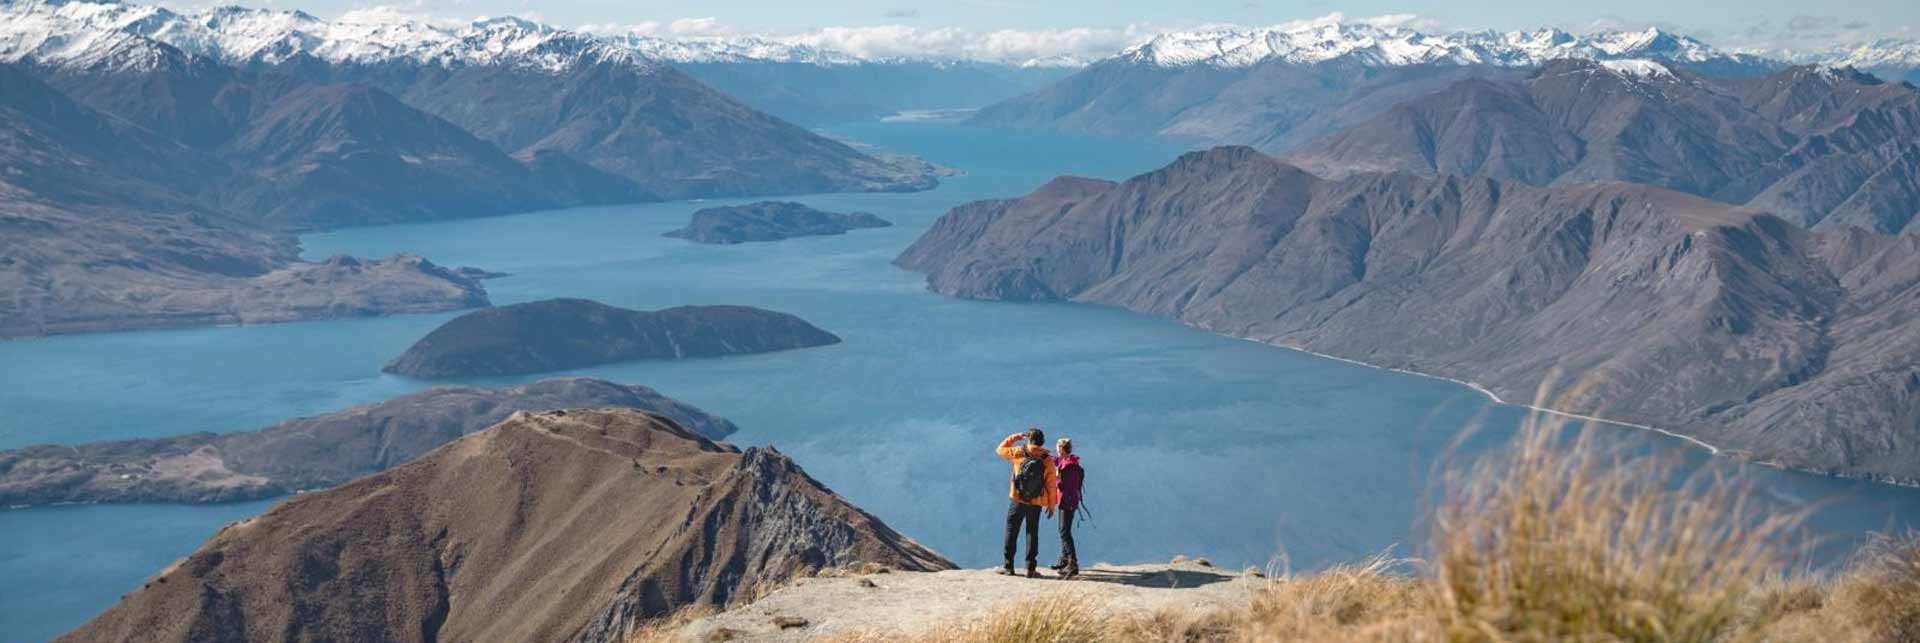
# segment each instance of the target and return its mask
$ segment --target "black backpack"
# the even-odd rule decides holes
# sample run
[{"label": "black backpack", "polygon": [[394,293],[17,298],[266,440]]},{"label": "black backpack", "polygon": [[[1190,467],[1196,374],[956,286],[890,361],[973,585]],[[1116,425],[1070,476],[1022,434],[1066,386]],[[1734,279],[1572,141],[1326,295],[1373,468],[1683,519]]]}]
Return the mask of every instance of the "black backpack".
[{"label": "black backpack", "polygon": [[1013,480],[1014,490],[1021,500],[1035,500],[1045,495],[1046,467],[1050,466],[1049,459],[1044,456],[1038,457],[1028,456],[1023,459]]}]

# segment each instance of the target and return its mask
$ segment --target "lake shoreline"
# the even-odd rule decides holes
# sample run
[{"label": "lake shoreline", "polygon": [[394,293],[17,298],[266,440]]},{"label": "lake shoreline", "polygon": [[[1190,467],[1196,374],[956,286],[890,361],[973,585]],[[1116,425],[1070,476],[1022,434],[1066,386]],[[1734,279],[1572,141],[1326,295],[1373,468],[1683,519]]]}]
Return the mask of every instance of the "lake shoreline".
[{"label": "lake shoreline", "polygon": [[1682,440],[1715,456],[1724,456],[1740,462],[1759,465],[1779,470],[1844,480],[1866,482],[1909,489],[1920,489],[1920,480],[1908,480],[1861,475],[1847,475],[1794,466],[1775,461],[1747,458],[1695,437],[1650,425],[1573,412],[1530,404],[1512,402],[1504,399],[1492,390],[1471,381],[1406,369],[1385,366],[1319,352],[1295,345],[1274,342],[1213,331],[1199,326],[1183,324],[1204,331],[1276,348],[1294,351],[1316,357],[1374,369],[1438,380],[1463,386],[1484,396],[1495,404],[1525,409],[1567,418],[1648,431]]}]

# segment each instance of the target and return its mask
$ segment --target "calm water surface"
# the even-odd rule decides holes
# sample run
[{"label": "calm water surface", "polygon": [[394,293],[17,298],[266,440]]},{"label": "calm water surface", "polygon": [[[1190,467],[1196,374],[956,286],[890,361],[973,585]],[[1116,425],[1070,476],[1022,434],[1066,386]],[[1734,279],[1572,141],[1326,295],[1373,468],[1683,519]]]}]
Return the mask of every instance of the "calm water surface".
[{"label": "calm water surface", "polygon": [[[660,237],[698,208],[729,201],[589,208],[439,224],[359,229],[306,237],[308,255],[418,253],[448,265],[471,265],[513,274],[487,283],[496,304],[572,295],[639,309],[699,303],[751,304],[798,314],[847,340],[833,347],[737,358],[616,365],[573,372],[649,386],[738,422],[737,444],[773,444],[849,499],[964,565],[997,563],[1007,467],[989,451],[1004,435],[1033,424],[1076,438],[1086,462],[1091,518],[1081,530],[1081,552],[1087,560],[1138,561],[1199,554],[1229,566],[1268,564],[1283,552],[1295,567],[1314,567],[1414,542],[1429,472],[1467,426],[1479,428],[1466,450],[1503,439],[1522,415],[1458,385],[1347,364],[1194,331],[1166,321],[1098,307],[961,302],[927,293],[920,278],[888,263],[947,208],[968,200],[1021,194],[1061,172],[1118,178],[1163,165],[1180,150],[1136,143],[898,123],[849,127],[845,135],[966,170],[931,193],[814,196],[795,199],[827,210],[870,210],[898,224],[891,228],[768,244],[702,246]],[[388,398],[428,384],[378,373],[381,365],[452,314],[266,326],[113,334],[0,343],[0,447],[243,429]],[[81,623],[230,521],[257,513],[270,502],[206,507],[146,506],[64,507],[0,512],[0,640],[43,640]],[[1920,513],[1920,492],[1740,466],[1757,476],[1769,496],[1790,507],[1821,503],[1816,529],[1842,548],[1867,530],[1912,522]],[[1642,449],[1683,449],[1677,441],[1626,428],[1608,432]],[[530,381],[531,377],[462,381],[488,385]]]}]

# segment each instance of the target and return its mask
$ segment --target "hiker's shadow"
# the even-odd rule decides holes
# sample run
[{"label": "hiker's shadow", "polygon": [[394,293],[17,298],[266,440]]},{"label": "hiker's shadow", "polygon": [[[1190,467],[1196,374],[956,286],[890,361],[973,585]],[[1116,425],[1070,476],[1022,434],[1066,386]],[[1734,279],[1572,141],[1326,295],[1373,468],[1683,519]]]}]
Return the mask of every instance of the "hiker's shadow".
[{"label": "hiker's shadow", "polygon": [[1103,569],[1085,569],[1074,580],[1113,583],[1133,586],[1155,588],[1192,588],[1232,580],[1232,576],[1223,573],[1191,570],[1132,571]]}]

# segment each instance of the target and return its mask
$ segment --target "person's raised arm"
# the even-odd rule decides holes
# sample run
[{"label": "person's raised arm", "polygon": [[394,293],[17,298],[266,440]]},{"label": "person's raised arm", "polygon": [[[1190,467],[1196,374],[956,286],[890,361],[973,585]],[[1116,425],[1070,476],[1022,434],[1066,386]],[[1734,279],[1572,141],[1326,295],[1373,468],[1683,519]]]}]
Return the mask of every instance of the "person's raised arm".
[{"label": "person's raised arm", "polygon": [[1016,460],[1024,454],[1024,448],[1016,445],[1025,438],[1025,432],[1019,432],[1011,435],[1004,439],[1000,444],[996,451],[999,456],[1008,460]]}]

